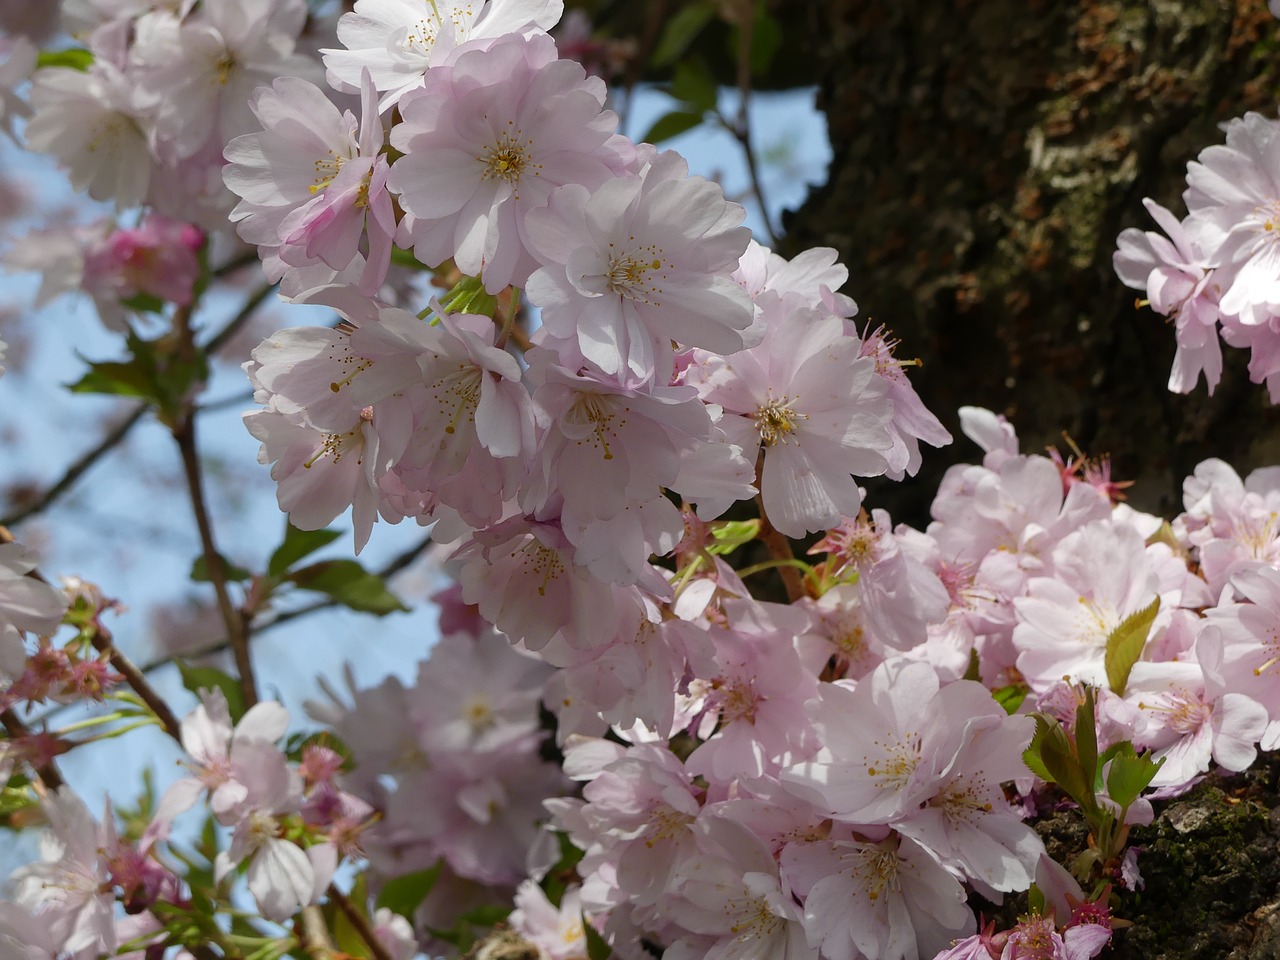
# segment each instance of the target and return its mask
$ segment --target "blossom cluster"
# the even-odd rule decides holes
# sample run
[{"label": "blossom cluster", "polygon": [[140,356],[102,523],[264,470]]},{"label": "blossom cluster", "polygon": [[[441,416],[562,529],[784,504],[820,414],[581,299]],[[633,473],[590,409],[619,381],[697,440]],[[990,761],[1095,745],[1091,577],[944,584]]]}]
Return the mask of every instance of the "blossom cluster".
[{"label": "blossom cluster", "polygon": [[1151,308],[1174,323],[1177,348],[1168,386],[1172,392],[1190,393],[1202,374],[1211,395],[1222,374],[1221,343],[1251,351],[1248,368],[1251,382],[1266,384],[1272,403],[1280,399],[1280,259],[1277,254],[1277,230],[1280,220],[1280,122],[1254,112],[1226,123],[1226,143],[1208,147],[1188,166],[1187,189],[1183,196],[1189,214],[1182,220],[1149,198],[1143,203],[1163,233],[1132,228],[1121,232],[1113,259],[1116,273],[1126,285],[1144,291]]},{"label": "blossom cluster", "polygon": [[[379,521],[429,524],[453,586],[442,596],[441,638],[411,684],[392,679],[306,705],[327,734],[288,740],[289,712],[274,700],[239,706],[215,683],[180,723],[143,698],[120,701],[181,741],[186,773],[124,833],[62,788],[36,798],[50,829],[40,860],[15,873],[14,899],[0,903],[0,947],[32,960],[194,947],[188,922],[242,879],[262,919],[286,925],[305,908],[336,900],[343,862],[398,906],[369,915],[368,946],[398,959],[463,947],[467,927],[506,922],[495,936],[559,960],[610,950],[620,958],[844,960],[1098,955],[1112,934],[1107,894],[1141,884],[1136,855],[1098,857],[1089,895],[1048,858],[1031,820],[1061,796],[1024,761],[1050,722],[1113,765],[1141,750],[1151,769],[1146,796],[1117,800],[1100,774],[1100,803],[1126,826],[1150,820],[1153,800],[1185,792],[1210,770],[1241,771],[1279,743],[1280,467],[1241,476],[1220,460],[1202,463],[1184,485],[1184,512],[1169,523],[1126,506],[1105,462],[1025,454],[1002,416],[964,407],[960,423],[985,456],[946,473],[923,531],[864,505],[863,477],[905,478],[951,436],[915,393],[890,331],[860,324],[834,250],[811,249],[788,260],[752,240],[741,208],[678,156],[622,136],[605,87],[548,35],[563,13],[560,0],[357,0],[317,45],[303,0],[79,0],[62,11],[87,60],[43,67],[26,39],[0,39],[0,124],[64,165],[74,187],[139,218],[50,232],[5,255],[8,266],[45,272],[42,296],[87,291],[107,326],[128,332],[138,311],[196,307],[211,248],[249,244],[285,300],[328,306],[339,322],[276,331],[243,364],[259,407],[243,415],[294,528],[314,532],[350,511],[359,551]],[[1253,377],[1280,392],[1270,332],[1280,316],[1272,238],[1275,122],[1250,114],[1192,166],[1186,222],[1148,205],[1167,234],[1125,232],[1116,270],[1178,324],[1174,390],[1220,375],[1218,337],[1254,350]],[[98,594],[43,583],[26,548],[0,544],[0,708],[102,696],[121,681]],[[1020,894],[1034,883],[1053,904],[1006,931],[979,930],[970,902]],[[171,867],[193,809],[209,816],[208,887],[199,891]],[[65,744],[37,734],[4,741],[0,772],[40,771]],[[747,584],[780,571],[790,603],[761,600]],[[809,562],[793,556],[787,538],[808,539]],[[428,274],[449,292],[431,296],[417,282]]]}]

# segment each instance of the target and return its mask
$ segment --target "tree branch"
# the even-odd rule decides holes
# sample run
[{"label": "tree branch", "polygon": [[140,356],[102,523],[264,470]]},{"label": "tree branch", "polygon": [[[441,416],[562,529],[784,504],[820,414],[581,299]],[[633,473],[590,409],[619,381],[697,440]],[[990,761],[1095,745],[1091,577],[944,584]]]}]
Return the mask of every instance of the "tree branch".
[{"label": "tree branch", "polygon": [[13,526],[44,510],[65,493],[104,455],[122,442],[150,408],[146,403],[138,405],[94,447],[85,453],[68,467],[61,478],[45,491],[40,497],[9,515],[0,519],[0,526]]},{"label": "tree branch", "polygon": [[203,476],[197,449],[194,412],[189,412],[173,429],[173,436],[179,447],[190,498],[199,534],[208,577],[214,588],[219,609],[227,631],[228,642],[232,650],[247,706],[251,707],[258,702],[257,686],[249,650],[249,633],[247,619],[231,599],[223,558],[217,549],[203,488]]},{"label": "tree branch", "polygon": [[99,627],[94,633],[92,641],[94,647],[107,655],[112,666],[124,679],[156,716],[165,732],[181,744],[181,728],[178,719],[162,696],[157,692],[140,669],[114,645],[112,636],[105,628]]},{"label": "tree branch", "polygon": [[739,97],[738,113],[735,121],[731,123],[722,117],[721,121],[725,127],[738,141],[743,149],[752,191],[760,207],[761,217],[772,248],[778,245],[779,234],[773,227],[752,143],[749,107],[751,96],[751,66],[750,59],[754,20],[754,3],[744,3],[739,6],[738,24],[739,44],[737,56],[737,82]]},{"label": "tree branch", "polygon": [[393,960],[385,947],[377,937],[364,913],[356,908],[349,899],[335,884],[331,883],[327,891],[330,898],[339,908],[368,946],[374,960]]},{"label": "tree branch", "polygon": [[239,332],[269,295],[277,288],[278,284],[267,284],[255,290],[245,302],[235,316],[216,334],[209,340],[204,349],[210,354],[216,353],[233,337]]},{"label": "tree branch", "polygon": [[[34,732],[21,721],[11,708],[0,712],[0,722],[12,738],[19,739],[34,736]],[[65,784],[54,762],[50,759],[49,763],[35,769],[38,778],[51,790],[57,790]]]},{"label": "tree branch", "polygon": [[[121,443],[148,411],[150,405],[141,403],[136,405],[124,419],[107,433],[100,442],[67,467],[61,478],[36,499],[27,505],[0,519],[0,526],[13,526],[43,511],[71,489],[98,460]],[[233,319],[211,338],[205,348],[207,353],[213,354],[223,347],[247,322],[276,285],[271,283],[260,288],[251,295]],[[243,264],[234,262],[225,269],[229,270]],[[175,316],[175,323],[180,321],[181,309]],[[256,257],[243,263],[256,261]]]}]

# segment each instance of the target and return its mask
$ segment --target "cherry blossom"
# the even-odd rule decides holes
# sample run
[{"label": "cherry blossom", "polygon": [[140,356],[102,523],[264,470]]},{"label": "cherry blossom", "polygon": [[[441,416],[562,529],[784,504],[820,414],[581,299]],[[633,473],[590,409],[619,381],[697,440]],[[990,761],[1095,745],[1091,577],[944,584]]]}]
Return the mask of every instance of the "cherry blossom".
[{"label": "cherry blossom", "polygon": [[377,91],[385,91],[379,109],[385,111],[398,101],[405,92],[421,85],[429,67],[445,64],[460,45],[482,46],[506,35],[544,33],[558,22],[563,12],[563,0],[437,0],[426,8],[416,0],[357,0],[351,11],[339,18],[336,36],[347,49],[321,50],[331,83],[350,92],[360,89],[362,71],[370,70]]},{"label": "cherry blossom", "polygon": [[507,35],[484,49],[463,49],[446,65],[428,73],[425,87],[400,100],[401,122],[392,130],[391,144],[405,155],[393,164],[388,182],[406,213],[396,237],[399,244],[412,247],[419,261],[434,266],[451,257],[466,274],[483,277],[486,290],[495,294],[511,283],[522,287],[538,265],[529,250],[524,221],[525,213],[546,203],[552,189],[570,182],[596,188],[629,163],[634,149],[615,132],[618,117],[603,107],[603,83],[586,76],[579,64],[558,59],[551,38]]},{"label": "cherry blossom", "polygon": [[749,300],[730,276],[745,248],[749,232],[740,225],[746,211],[725,199],[718,185],[688,174],[687,164],[678,154],[667,152],[651,156],[635,175],[613,178],[593,193],[580,183],[557,189],[543,209],[530,211],[526,226],[534,254],[544,266],[529,279],[529,297],[542,307],[546,330],[558,337],[576,340],[584,358],[606,373],[637,381],[668,382],[672,363],[671,341],[720,353],[734,353],[760,338],[746,335],[754,320]]}]

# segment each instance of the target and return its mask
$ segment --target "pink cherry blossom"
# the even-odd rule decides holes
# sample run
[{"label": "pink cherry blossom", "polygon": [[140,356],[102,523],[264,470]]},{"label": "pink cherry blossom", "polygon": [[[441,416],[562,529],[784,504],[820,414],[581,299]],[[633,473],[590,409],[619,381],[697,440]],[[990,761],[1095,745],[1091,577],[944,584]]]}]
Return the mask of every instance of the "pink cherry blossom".
[{"label": "pink cherry blossom", "polygon": [[385,91],[379,110],[388,110],[407,91],[421,85],[428,68],[445,63],[459,46],[469,42],[490,41],[508,34],[544,33],[556,24],[564,10],[562,0],[438,0],[425,8],[416,0],[357,0],[352,9],[340,18],[337,27],[338,40],[348,49],[322,49],[329,78],[337,88],[352,92],[360,88],[362,71],[370,70],[377,91]]},{"label": "pink cherry blossom", "polygon": [[46,582],[27,575],[37,568],[38,559],[30,549],[18,543],[0,543],[0,679],[14,679],[22,675],[27,654],[22,639],[24,633],[47,635],[56,630],[67,607],[67,598]]},{"label": "pink cherry blossom", "polygon": [[1222,368],[1221,349],[1217,333],[1219,292],[1206,256],[1191,233],[1167,210],[1148,198],[1143,204],[1167,235],[1130,228],[1120,234],[1113,264],[1116,273],[1127,286],[1145,291],[1155,311],[1174,320],[1177,348],[1168,386],[1172,392],[1189,393],[1203,372],[1210,396],[1219,382]]},{"label": "pink cherry blossom", "polygon": [[[260,87],[248,102],[264,131],[238,137],[226,146],[223,178],[230,189],[242,198],[231,215],[242,237],[276,256],[281,267],[302,268],[323,263],[336,273],[346,269],[360,256],[364,263],[358,290],[368,297],[375,293],[386,277],[395,225],[391,199],[385,185],[390,166],[381,154],[384,136],[370,84],[363,90],[363,113],[357,138],[355,118],[348,112],[341,114],[322,90],[297,77],[280,77],[269,87]],[[303,283],[295,279],[289,285],[289,293],[299,293]],[[367,248],[361,257],[360,241],[367,234]]]},{"label": "pink cherry blossom", "polygon": [[671,151],[650,157],[635,175],[613,178],[592,193],[585,185],[571,184],[553,193],[547,207],[530,212],[526,227],[534,253],[544,266],[529,279],[529,297],[540,306],[547,331],[560,338],[576,339],[583,356],[605,373],[640,381],[668,382],[672,365],[672,341],[725,354],[737,352],[760,337],[744,338],[754,322],[749,299],[730,277],[745,247],[750,232],[739,225],[745,214],[740,206],[726,201],[718,185],[689,175],[685,160]]},{"label": "pink cherry blossom", "polygon": [[580,65],[557,59],[554,44],[546,35],[525,39],[509,34],[484,49],[461,49],[448,65],[429,71],[424,88],[404,97],[399,105],[404,120],[392,130],[391,144],[404,154],[392,167],[388,185],[406,212],[396,239],[403,247],[412,245],[419,260],[433,267],[452,257],[465,274],[482,277],[487,291],[495,294],[511,283],[522,287],[538,265],[529,250],[524,219],[526,212],[545,204],[553,188],[572,182],[594,189],[631,161],[632,146],[616,134],[617,116],[603,108],[604,90],[601,81],[586,77]]},{"label": "pink cherry blossom", "polygon": [[698,387],[704,400],[721,405],[727,413],[719,425],[731,442],[742,447],[749,460],[762,455],[761,494],[767,515],[778,530],[792,537],[832,527],[844,516],[857,516],[862,499],[854,476],[877,476],[889,469],[885,454],[893,444],[886,427],[892,414],[885,381],[876,374],[874,360],[862,356],[859,340],[846,336],[841,318],[816,312],[795,299],[772,298],[765,315],[766,333],[762,344],[728,357],[697,351],[697,363],[685,372],[686,381]]}]

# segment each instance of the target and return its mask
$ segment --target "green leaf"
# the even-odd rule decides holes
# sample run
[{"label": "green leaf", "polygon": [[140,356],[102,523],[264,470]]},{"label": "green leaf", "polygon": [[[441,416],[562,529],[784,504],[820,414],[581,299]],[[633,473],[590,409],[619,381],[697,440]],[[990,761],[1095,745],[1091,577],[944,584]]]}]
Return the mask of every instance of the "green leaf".
[{"label": "green leaf", "polygon": [[[244,568],[229,562],[225,557],[221,557],[224,577],[229,582],[243,582],[252,579],[253,574]],[[189,576],[193,582],[211,582],[208,566],[207,559],[203,554],[194,559]]]},{"label": "green leaf", "polygon": [[[782,39],[781,31],[777,20],[767,12],[763,3],[757,3],[752,26],[751,43],[748,57],[751,76],[762,76],[768,72],[781,45]],[[730,41],[730,54],[736,61],[740,45],[739,29],[735,27],[731,32]]]},{"label": "green leaf", "polygon": [[229,675],[212,667],[191,665],[177,660],[177,664],[185,688],[198,695],[201,689],[221,691],[225,697],[232,721],[237,723],[247,710],[242,688],[237,680]]},{"label": "green leaf", "polygon": [[700,61],[682,63],[676,66],[670,92],[674,97],[684,102],[690,113],[699,112],[703,113],[714,110],[717,105],[718,85],[705,64]]},{"label": "green leaf", "polygon": [[1076,754],[1080,771],[1087,784],[1091,797],[1096,796],[1096,789],[1098,766],[1098,755],[1096,729],[1096,717],[1094,691],[1092,687],[1085,687],[1084,699],[1077,709],[1075,730]]},{"label": "green leaf", "polygon": [[[343,911],[332,900],[324,905],[323,912],[337,948],[350,957],[367,958],[371,956],[370,948],[359,931]],[[367,883],[365,874],[359,874],[347,896],[356,911],[365,916],[366,922],[372,926],[366,910],[367,896]]]},{"label": "green leaf", "polygon": [[164,312],[165,301],[151,294],[139,293],[132,297],[120,301],[122,305],[139,313],[149,312],[159,314]]},{"label": "green leaf", "polygon": [[589,960],[610,960],[613,951],[597,930],[589,923],[584,915],[582,919],[582,926],[587,944],[588,956]]},{"label": "green leaf", "polygon": [[88,71],[94,61],[94,56],[89,50],[78,48],[70,48],[65,50],[51,51],[43,51],[39,53],[36,65],[37,69],[50,67],[67,68],[83,72]]},{"label": "green leaf", "polygon": [[135,362],[103,362],[90,364],[90,370],[78,381],[68,386],[71,392],[126,396],[144,399],[150,399],[154,386],[146,370]]},{"label": "green leaf", "polygon": [[1046,781],[1056,783],[1089,813],[1097,809],[1091,783],[1086,782],[1071,745],[1060,723],[1054,719],[1041,714],[1035,714],[1036,730],[1031,743],[1023,755],[1024,761],[1031,770]]},{"label": "green leaf", "polygon": [[407,250],[397,247],[393,247],[391,254],[391,262],[398,266],[417,271],[426,272],[431,272],[433,268],[431,268],[417,259],[411,250]]},{"label": "green leaf", "polygon": [[492,318],[496,315],[498,302],[497,297],[487,292],[480,278],[464,276],[456,285],[440,298],[440,303],[450,313],[461,313],[485,316]]},{"label": "green leaf", "polygon": [[657,144],[694,128],[703,122],[703,114],[677,110],[668,113],[658,119],[650,128],[642,138],[645,143]]},{"label": "green leaf", "polygon": [[1164,757],[1157,761],[1152,761],[1150,751],[1144,752],[1141,756],[1137,755],[1131,743],[1123,740],[1111,761],[1107,774],[1107,792],[1109,797],[1123,809],[1127,809],[1150,783],[1164,762]]},{"label": "green leaf", "polygon": [[[22,811],[39,806],[39,800],[29,784],[24,784],[19,786],[9,785],[0,790],[0,820],[6,820],[11,816]],[[12,828],[11,824],[3,824]]]},{"label": "green leaf", "polygon": [[1030,744],[1023,753],[1024,764],[1038,777],[1049,783],[1054,782],[1054,777],[1041,758],[1042,728],[1047,728],[1049,721],[1041,715],[1033,714],[1036,724],[1036,731]]},{"label": "green leaf", "polygon": [[287,522],[283,543],[273,552],[268,563],[267,572],[269,576],[280,576],[301,559],[322,548],[342,536],[341,532],[327,529],[313,530],[301,530]]},{"label": "green leaf", "polygon": [[1015,714],[1025,699],[1028,693],[1028,688],[1023,685],[1010,685],[995,690],[992,695],[998,704],[1010,715]]},{"label": "green leaf", "polygon": [[701,32],[712,20],[715,14],[715,4],[704,0],[683,6],[676,14],[669,19],[650,60],[652,67],[662,67],[679,60]]},{"label": "green leaf", "polygon": [[708,552],[715,554],[726,554],[758,538],[761,523],[759,519],[740,521],[724,521],[712,523],[709,528],[715,542],[707,547]]},{"label": "green leaf", "polygon": [[1150,605],[1130,615],[1111,632],[1107,639],[1104,664],[1110,689],[1118,695],[1123,696],[1130,672],[1142,653],[1152,625],[1159,611],[1160,601],[1158,595]]},{"label": "green leaf", "polygon": [[387,908],[411,921],[414,914],[432,888],[441,871],[441,863],[437,864],[431,868],[395,877],[383,886],[376,900],[376,907]]},{"label": "green leaf", "polygon": [[1044,894],[1035,883],[1032,883],[1028,891],[1028,912],[1033,916],[1039,916],[1043,915],[1046,904],[1046,900]]},{"label": "green leaf", "polygon": [[149,342],[130,332],[126,340],[131,356],[130,360],[90,363],[90,371],[78,382],[69,386],[72,392],[131,396],[145,400],[157,407],[162,419],[171,420],[184,403],[188,394],[209,376],[207,355],[198,349],[190,358],[182,353],[182,346],[175,338],[163,336]]},{"label": "green leaf", "polygon": [[409,609],[388,590],[382,578],[365,570],[357,561],[346,559],[319,562],[289,573],[285,578],[300,588],[321,593],[354,610],[380,616]]},{"label": "green leaf", "polygon": [[502,905],[485,905],[476,908],[464,914],[461,918],[461,923],[486,929],[494,927],[504,922],[511,913],[511,907]]}]

